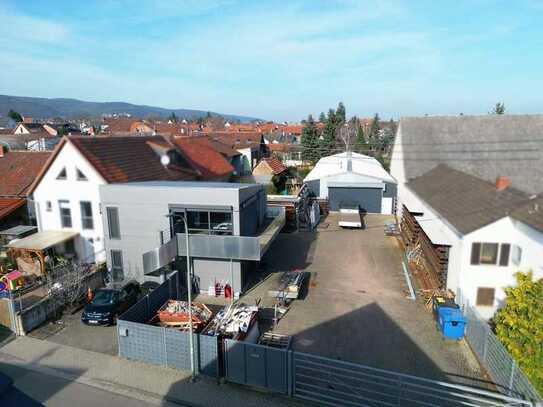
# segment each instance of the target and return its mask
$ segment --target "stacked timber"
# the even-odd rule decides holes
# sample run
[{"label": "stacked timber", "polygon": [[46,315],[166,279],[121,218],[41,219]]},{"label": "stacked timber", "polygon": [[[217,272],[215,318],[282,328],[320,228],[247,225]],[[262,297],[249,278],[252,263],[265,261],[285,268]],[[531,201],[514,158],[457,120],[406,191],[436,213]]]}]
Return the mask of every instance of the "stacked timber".
[{"label": "stacked timber", "polygon": [[[156,314],[150,322],[151,324],[170,328],[175,328],[181,330],[188,330],[190,327],[190,315],[188,303],[184,301],[168,300],[157,312]],[[194,332],[197,332],[205,327],[212,317],[212,313],[206,305],[201,303],[192,303],[192,324]]]},{"label": "stacked timber", "polygon": [[306,274],[303,270],[294,270],[292,271],[288,271],[283,274],[280,279],[278,287],[276,290],[269,290],[267,294],[271,297],[282,298],[295,299],[299,297]]}]

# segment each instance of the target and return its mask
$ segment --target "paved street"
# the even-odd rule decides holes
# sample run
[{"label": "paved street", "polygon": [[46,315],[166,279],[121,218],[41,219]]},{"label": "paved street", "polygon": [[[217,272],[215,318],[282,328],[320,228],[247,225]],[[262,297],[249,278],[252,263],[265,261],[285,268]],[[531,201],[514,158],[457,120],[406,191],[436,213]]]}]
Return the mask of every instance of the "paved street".
[{"label": "paved street", "polygon": [[[38,373],[28,369],[4,363],[0,363],[0,371],[13,379],[16,388],[32,398],[46,406],[55,407],[68,406],[89,407],[119,407],[129,406],[133,407],[162,406],[174,406],[174,404],[162,401],[160,399],[144,401],[132,398],[125,395],[116,394],[123,389],[116,389],[115,393],[68,380],[52,375],[46,374],[42,372]],[[7,406],[3,405],[3,407],[18,407],[16,406]]]},{"label": "paved street", "polygon": [[[28,369],[54,378],[60,376],[62,380],[44,385],[39,385],[30,396],[37,395],[43,400],[59,400],[61,404],[47,404],[66,406],[83,406],[87,404],[63,402],[62,397],[68,398],[77,393],[77,387],[71,387],[76,384],[92,388],[82,391],[92,399],[91,392],[97,388],[105,393],[99,393],[99,400],[105,400],[106,404],[93,404],[93,406],[110,406],[116,401],[121,402],[121,397],[108,404],[108,393],[112,392],[124,397],[135,398],[150,403],[174,402],[181,405],[225,407],[234,405],[259,407],[292,406],[301,404],[285,397],[254,391],[247,387],[229,384],[219,385],[216,380],[202,376],[195,384],[190,381],[190,372],[158,366],[120,358],[102,353],[98,353],[28,337],[18,337],[0,347],[0,371],[16,378],[26,376]],[[33,385],[33,379],[23,379],[23,383],[30,387],[20,389],[25,391]],[[145,404],[132,404],[132,400],[125,400],[125,405],[147,405]]]}]

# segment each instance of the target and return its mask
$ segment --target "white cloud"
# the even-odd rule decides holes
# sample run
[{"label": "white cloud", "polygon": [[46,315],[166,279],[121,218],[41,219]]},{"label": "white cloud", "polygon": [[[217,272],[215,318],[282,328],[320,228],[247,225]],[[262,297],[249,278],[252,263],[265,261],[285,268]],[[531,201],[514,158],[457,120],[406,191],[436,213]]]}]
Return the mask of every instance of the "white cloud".
[{"label": "white cloud", "polygon": [[17,42],[20,46],[24,46],[26,41],[42,43],[57,43],[63,41],[68,37],[69,31],[66,26],[60,23],[16,13],[5,9],[0,8],[0,38],[4,42]]}]

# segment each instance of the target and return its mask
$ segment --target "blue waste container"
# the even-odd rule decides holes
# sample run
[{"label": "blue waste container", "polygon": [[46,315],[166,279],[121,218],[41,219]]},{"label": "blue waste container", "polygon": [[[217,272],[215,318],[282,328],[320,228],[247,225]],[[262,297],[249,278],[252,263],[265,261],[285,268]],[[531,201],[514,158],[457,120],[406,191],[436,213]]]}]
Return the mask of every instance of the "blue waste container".
[{"label": "blue waste container", "polygon": [[460,339],[464,336],[465,322],[462,312],[459,308],[455,308],[444,306],[437,308],[438,316],[438,324],[441,331],[444,337],[452,339]]}]

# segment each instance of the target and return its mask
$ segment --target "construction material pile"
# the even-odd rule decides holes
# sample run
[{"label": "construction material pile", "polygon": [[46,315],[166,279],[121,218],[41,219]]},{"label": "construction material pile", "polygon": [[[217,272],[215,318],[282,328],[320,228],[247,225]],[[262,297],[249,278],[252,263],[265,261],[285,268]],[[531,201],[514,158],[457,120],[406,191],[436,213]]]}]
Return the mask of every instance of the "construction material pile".
[{"label": "construction material pile", "polygon": [[302,286],[306,276],[305,272],[301,270],[295,270],[291,271],[288,271],[283,274],[280,279],[278,289],[269,291],[268,294],[270,297],[283,298],[294,299],[298,298],[301,291]]},{"label": "construction material pile", "polygon": [[241,303],[234,303],[227,308],[220,311],[216,314],[214,318],[205,329],[202,333],[211,336],[218,336],[241,340],[245,337],[256,320],[258,313],[258,306],[251,306]]},{"label": "construction material pile", "polygon": [[[157,312],[151,323],[161,326],[175,328],[182,330],[188,330],[190,326],[189,308],[188,303],[184,301],[168,300]],[[199,303],[192,303],[192,323],[194,332],[197,332],[205,327],[205,325],[212,319],[212,312],[205,304]]]}]

